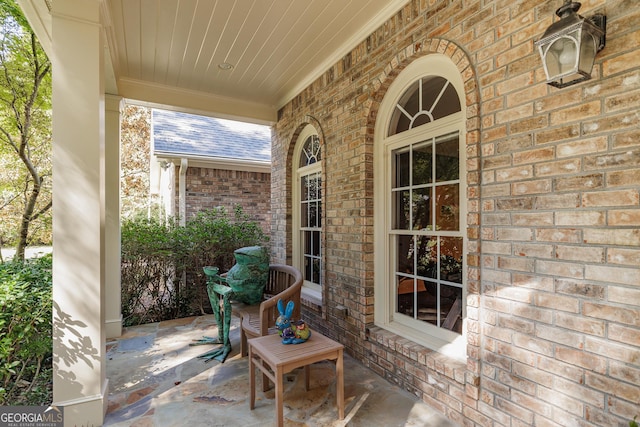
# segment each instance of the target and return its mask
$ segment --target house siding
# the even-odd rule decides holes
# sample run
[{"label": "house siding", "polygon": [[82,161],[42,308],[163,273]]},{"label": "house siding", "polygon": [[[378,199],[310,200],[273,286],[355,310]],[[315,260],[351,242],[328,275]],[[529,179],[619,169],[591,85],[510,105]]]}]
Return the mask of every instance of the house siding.
[{"label": "house siding", "polygon": [[[367,366],[465,426],[622,426],[640,412],[640,8],[634,0],[584,0],[580,14],[606,13],[608,20],[606,48],[598,54],[591,81],[560,90],[547,86],[535,42],[549,25],[562,1],[461,1],[413,0],[281,109],[273,129],[271,201],[273,259],[291,264],[292,156],[297,135],[309,122],[318,129],[323,151],[325,300],[322,312],[307,308],[304,313],[312,328],[344,343],[349,353]],[[374,128],[378,107],[394,78],[417,57],[434,53],[445,54],[456,64],[465,84],[466,109],[467,233],[467,364],[461,364],[374,325],[374,284],[373,159]],[[347,307],[347,318],[341,317],[337,306]]]},{"label": "house siding", "polygon": [[[259,223],[265,233],[269,236],[271,224],[271,179],[269,173],[217,169],[200,167],[188,167],[186,174],[186,218],[192,218],[200,211],[222,207],[232,215],[236,206],[241,206],[244,212],[253,220]],[[179,200],[177,192],[175,200]],[[176,176],[178,171],[176,167]]]}]

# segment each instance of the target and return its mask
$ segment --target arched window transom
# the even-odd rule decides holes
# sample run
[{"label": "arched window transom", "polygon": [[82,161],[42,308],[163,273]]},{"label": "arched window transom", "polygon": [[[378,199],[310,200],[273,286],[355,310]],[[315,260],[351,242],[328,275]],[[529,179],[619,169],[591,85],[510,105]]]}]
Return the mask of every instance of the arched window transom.
[{"label": "arched window transom", "polygon": [[396,105],[391,119],[387,136],[391,136],[432,122],[455,113],[461,111],[458,94],[452,84],[442,76],[429,76],[416,80],[403,94]]}]

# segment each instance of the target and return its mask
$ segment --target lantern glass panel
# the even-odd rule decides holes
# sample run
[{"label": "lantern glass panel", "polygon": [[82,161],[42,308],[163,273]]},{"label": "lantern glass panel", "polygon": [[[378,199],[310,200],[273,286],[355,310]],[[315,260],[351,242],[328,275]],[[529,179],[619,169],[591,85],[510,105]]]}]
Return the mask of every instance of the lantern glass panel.
[{"label": "lantern glass panel", "polygon": [[579,68],[580,71],[586,74],[591,75],[591,74],[597,51],[597,47],[596,38],[591,34],[587,31],[582,32],[582,39],[580,47]]},{"label": "lantern glass panel", "polygon": [[575,70],[578,61],[578,49],[577,44],[574,38],[567,36],[563,36],[552,42],[547,51],[545,58],[545,63],[549,78],[553,78],[569,74]]}]

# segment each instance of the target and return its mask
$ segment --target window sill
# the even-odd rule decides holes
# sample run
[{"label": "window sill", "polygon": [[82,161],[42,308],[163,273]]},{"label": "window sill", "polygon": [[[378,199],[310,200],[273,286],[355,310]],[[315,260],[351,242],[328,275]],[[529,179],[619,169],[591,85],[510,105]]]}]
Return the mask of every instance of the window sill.
[{"label": "window sill", "polygon": [[301,292],[301,301],[302,305],[315,311],[321,313],[323,304],[321,292],[311,289],[308,287],[303,286]]}]

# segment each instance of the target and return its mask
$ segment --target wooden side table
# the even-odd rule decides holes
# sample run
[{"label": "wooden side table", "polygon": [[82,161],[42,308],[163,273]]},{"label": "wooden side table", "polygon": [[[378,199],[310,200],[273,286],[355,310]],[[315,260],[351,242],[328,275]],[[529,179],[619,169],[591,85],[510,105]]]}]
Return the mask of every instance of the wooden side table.
[{"label": "wooden side table", "polygon": [[339,419],[344,419],[344,401],[343,352],[344,346],[314,331],[306,343],[284,345],[281,341],[281,337],[277,335],[269,335],[248,340],[249,354],[250,384],[250,408],[255,409],[255,367],[263,372],[263,390],[267,390],[267,383],[270,379],[275,385],[276,412],[277,426],[281,427],[283,423],[283,376],[299,367],[305,367],[305,390],[309,390],[309,365],[322,360],[335,360],[336,368],[336,396]]}]

